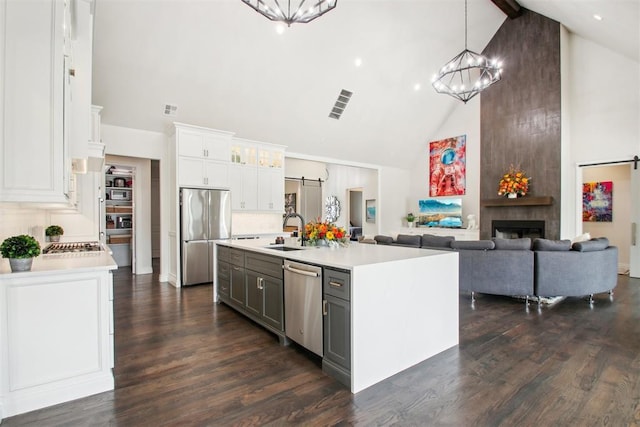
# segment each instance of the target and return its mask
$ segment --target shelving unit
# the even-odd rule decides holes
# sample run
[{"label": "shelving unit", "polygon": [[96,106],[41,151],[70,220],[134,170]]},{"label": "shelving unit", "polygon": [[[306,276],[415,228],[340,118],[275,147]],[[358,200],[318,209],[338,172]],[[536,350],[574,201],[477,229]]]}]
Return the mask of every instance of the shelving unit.
[{"label": "shelving unit", "polygon": [[105,169],[105,223],[106,243],[111,249],[115,260],[119,266],[127,266],[132,265],[132,239],[134,235],[134,188],[133,188],[135,172],[131,167],[127,167],[115,165],[107,165]]}]

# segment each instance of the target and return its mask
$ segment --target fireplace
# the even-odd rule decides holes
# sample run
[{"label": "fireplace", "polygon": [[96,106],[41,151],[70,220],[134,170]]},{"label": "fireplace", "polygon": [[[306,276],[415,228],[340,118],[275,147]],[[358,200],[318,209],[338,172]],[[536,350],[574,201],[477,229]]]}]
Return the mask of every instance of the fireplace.
[{"label": "fireplace", "polygon": [[535,220],[492,220],[492,237],[513,239],[514,238],[519,238],[528,237],[532,239],[537,238],[544,238],[545,234],[545,221]]}]

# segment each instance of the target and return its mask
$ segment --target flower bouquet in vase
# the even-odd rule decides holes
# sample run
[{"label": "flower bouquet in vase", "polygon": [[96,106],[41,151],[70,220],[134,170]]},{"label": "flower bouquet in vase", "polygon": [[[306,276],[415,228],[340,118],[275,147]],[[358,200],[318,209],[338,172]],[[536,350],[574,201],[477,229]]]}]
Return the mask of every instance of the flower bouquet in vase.
[{"label": "flower bouquet in vase", "polygon": [[329,221],[321,222],[319,218],[317,221],[307,223],[304,228],[303,238],[311,246],[323,246],[336,247],[349,245],[349,236],[343,227],[339,227]]},{"label": "flower bouquet in vase", "polygon": [[528,192],[531,178],[526,176],[526,172],[511,165],[507,173],[504,174],[500,180],[498,190],[498,196],[506,196],[509,198],[515,198],[525,196]]}]

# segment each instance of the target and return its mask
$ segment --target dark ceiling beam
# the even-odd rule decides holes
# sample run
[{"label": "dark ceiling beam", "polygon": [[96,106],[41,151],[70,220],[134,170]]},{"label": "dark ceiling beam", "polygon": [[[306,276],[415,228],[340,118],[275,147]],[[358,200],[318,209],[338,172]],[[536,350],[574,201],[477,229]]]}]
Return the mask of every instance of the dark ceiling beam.
[{"label": "dark ceiling beam", "polygon": [[522,10],[521,7],[516,0],[491,0],[495,5],[505,13],[508,17],[512,19],[516,18],[522,14]]}]

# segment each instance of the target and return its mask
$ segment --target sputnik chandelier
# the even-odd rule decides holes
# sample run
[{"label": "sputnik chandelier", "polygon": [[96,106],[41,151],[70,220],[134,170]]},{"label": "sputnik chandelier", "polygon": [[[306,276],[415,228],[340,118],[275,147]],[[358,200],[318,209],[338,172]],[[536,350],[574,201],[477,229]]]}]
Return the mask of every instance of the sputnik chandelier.
[{"label": "sputnik chandelier", "polygon": [[502,63],[494,59],[490,61],[482,55],[467,49],[467,0],[465,0],[465,50],[456,56],[441,68],[438,74],[434,75],[432,82],[434,89],[439,93],[444,93],[462,101],[465,103],[482,91],[494,83],[501,79],[502,71]]},{"label": "sputnik chandelier", "polygon": [[317,18],[336,7],[338,0],[245,0],[241,0],[246,4],[262,15],[273,21],[284,22],[289,26],[293,23],[307,23]]}]

